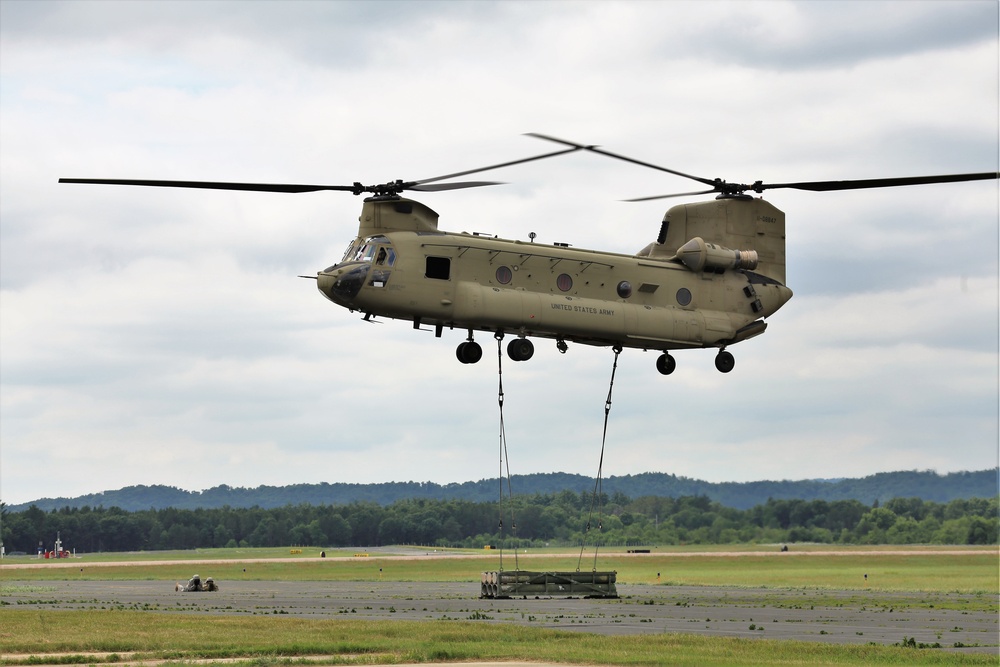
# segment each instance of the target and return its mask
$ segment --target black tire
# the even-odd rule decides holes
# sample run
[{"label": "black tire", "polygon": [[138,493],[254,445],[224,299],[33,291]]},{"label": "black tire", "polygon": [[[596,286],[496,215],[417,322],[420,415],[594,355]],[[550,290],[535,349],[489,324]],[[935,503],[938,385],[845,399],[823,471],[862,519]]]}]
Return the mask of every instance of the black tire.
[{"label": "black tire", "polygon": [[480,345],[473,341],[468,341],[461,346],[461,357],[460,359],[463,363],[472,364],[478,363],[481,359],[483,355],[483,351]]},{"label": "black tire", "polygon": [[666,375],[672,374],[676,367],[676,360],[669,353],[664,353],[658,357],[656,361],[656,367],[659,373]]},{"label": "black tire", "polygon": [[716,369],[723,373],[728,373],[733,370],[735,364],[735,360],[732,354],[723,350],[718,353],[715,359]]},{"label": "black tire", "polygon": [[507,348],[508,356],[515,361],[525,361],[531,358],[534,352],[534,346],[532,342],[526,338],[515,338],[510,341]]}]

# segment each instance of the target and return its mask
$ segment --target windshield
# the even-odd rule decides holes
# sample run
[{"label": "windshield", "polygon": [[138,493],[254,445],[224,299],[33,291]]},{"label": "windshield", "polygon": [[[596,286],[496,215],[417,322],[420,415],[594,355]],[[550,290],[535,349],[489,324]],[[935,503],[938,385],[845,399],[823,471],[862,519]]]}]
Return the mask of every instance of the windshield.
[{"label": "windshield", "polygon": [[396,253],[388,239],[382,235],[361,240],[357,239],[348,246],[341,263],[352,262],[372,262],[377,265],[391,266],[395,263]]},{"label": "windshield", "polygon": [[370,238],[352,245],[345,256],[345,261],[368,262],[373,262],[378,265],[393,266],[395,259],[395,252],[387,238],[381,236]]}]

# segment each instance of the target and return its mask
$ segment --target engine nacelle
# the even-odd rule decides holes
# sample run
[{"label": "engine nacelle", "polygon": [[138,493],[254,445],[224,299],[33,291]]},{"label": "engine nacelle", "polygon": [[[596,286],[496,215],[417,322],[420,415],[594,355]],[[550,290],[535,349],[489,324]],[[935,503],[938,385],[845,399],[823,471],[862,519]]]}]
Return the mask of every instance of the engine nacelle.
[{"label": "engine nacelle", "polygon": [[752,270],[756,268],[758,263],[758,253],[754,250],[734,250],[704,241],[701,237],[695,237],[679,248],[676,256],[686,267],[695,272],[708,271],[722,271],[728,269],[741,269]]}]

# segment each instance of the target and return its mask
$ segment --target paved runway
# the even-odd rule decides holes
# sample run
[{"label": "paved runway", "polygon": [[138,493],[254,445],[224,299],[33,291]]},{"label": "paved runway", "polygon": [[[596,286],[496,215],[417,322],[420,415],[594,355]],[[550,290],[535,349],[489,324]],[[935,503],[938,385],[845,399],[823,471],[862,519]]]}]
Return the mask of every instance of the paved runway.
[{"label": "paved runway", "polygon": [[[241,614],[285,614],[299,617],[380,620],[469,620],[486,623],[507,623],[608,635],[678,632],[706,635],[848,643],[895,644],[907,637],[929,644],[940,643],[943,649],[997,653],[1000,619],[995,613],[957,611],[944,608],[951,599],[976,597],[971,595],[935,593],[889,593],[874,591],[830,591],[618,584],[619,599],[542,598],[499,600],[479,599],[479,582],[457,583],[218,581],[222,590],[212,593],[175,593],[172,581],[50,581],[10,580],[8,570],[0,598],[18,609],[132,609],[150,612],[222,615]],[[997,595],[985,595],[995,606]]]}]

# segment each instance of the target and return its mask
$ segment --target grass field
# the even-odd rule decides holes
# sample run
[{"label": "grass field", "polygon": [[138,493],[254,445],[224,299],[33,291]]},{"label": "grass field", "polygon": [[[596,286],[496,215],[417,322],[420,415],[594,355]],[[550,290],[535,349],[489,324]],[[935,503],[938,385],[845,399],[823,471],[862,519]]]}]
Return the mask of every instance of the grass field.
[{"label": "grass field", "polygon": [[[709,554],[684,552],[635,555],[610,552],[598,557],[596,569],[617,571],[620,583],[757,587],[782,587],[849,590],[917,591],[987,593],[1000,591],[1000,552],[995,548],[965,551],[916,549],[889,551],[836,550],[759,554],[725,551]],[[328,581],[377,581],[380,577],[398,581],[478,581],[482,571],[499,569],[498,555],[479,552],[440,552],[436,558],[355,557],[354,552],[328,553],[326,559],[317,559],[318,552],[305,554],[292,561],[287,550],[240,550],[239,554],[221,550],[171,553],[169,558],[156,558],[156,554],[144,554],[129,565],[111,566],[115,559],[80,558],[59,563],[62,567],[45,567],[31,570],[31,580],[91,579],[96,580],[182,580],[191,576],[191,559],[215,561],[201,568],[217,579]],[[503,570],[569,571],[594,569],[593,557],[548,553],[519,554],[516,563],[512,554],[504,555]],[[101,561],[102,567],[87,567]]]},{"label": "grass field", "polygon": [[522,661],[588,665],[697,665],[706,667],[748,665],[997,665],[996,656],[947,653],[900,647],[705,637],[677,634],[609,637],[506,625],[485,625],[466,622],[403,622],[321,621],[280,618],[204,618],[111,611],[99,614],[71,612],[5,612],[0,633],[1,665],[55,664],[52,655],[57,653],[64,664],[95,664],[95,652],[103,662],[167,661],[174,665],[194,660],[229,661],[254,666],[297,664],[386,664],[459,661]]},{"label": "grass field", "polygon": [[[318,664],[397,664],[402,662],[511,661],[613,665],[999,665],[998,652],[973,654],[898,646],[769,640],[669,633],[615,636],[561,631],[503,623],[475,623],[464,621],[380,621],[169,614],[127,610],[86,611],[23,610],[0,607],[0,665],[166,662],[176,664],[197,660],[252,665]],[[807,604],[835,604],[831,591],[851,591],[853,604],[875,604],[881,592],[892,592],[896,606],[921,606],[921,592],[947,593],[948,606],[963,613],[996,613],[1000,584],[1000,552],[994,547],[983,549],[800,549],[787,553],[739,553],[732,548],[705,555],[689,549],[638,555],[607,551],[598,558],[597,569],[617,571],[620,583],[801,589]],[[31,569],[0,568],[0,599],[5,582],[19,580],[184,580],[196,571],[219,580],[294,581],[478,581],[481,571],[499,569],[497,553],[445,551],[435,558],[393,557],[328,551],[325,559],[316,558],[318,551],[291,555],[288,550],[245,549],[87,557]],[[592,555],[536,553],[517,554],[520,570],[591,570]],[[504,553],[504,569],[514,570],[514,554]]]}]

